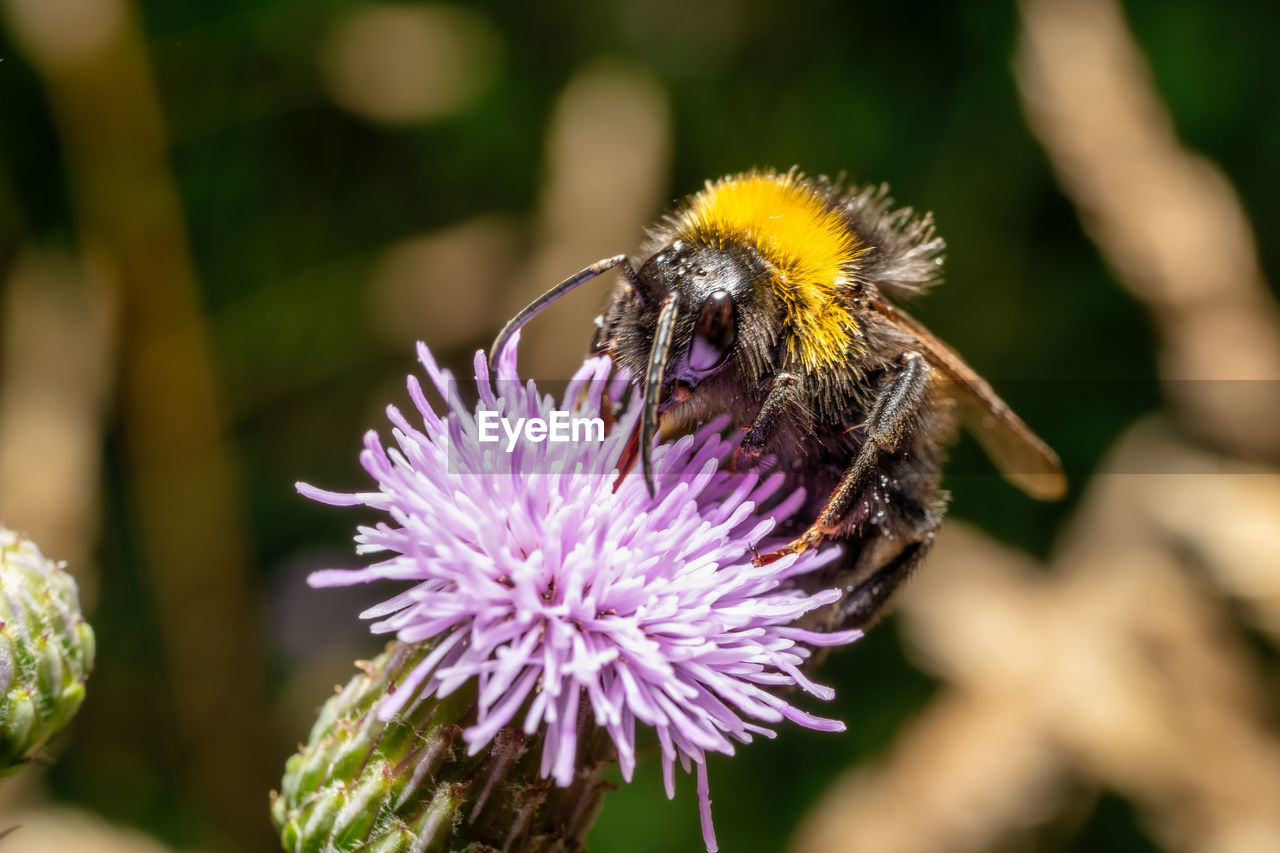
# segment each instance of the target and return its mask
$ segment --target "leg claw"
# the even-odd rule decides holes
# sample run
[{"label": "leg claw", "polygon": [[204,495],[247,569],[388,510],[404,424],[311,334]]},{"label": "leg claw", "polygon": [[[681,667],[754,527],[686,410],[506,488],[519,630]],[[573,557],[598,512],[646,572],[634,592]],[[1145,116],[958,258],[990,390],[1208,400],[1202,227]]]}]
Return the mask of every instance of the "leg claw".
[{"label": "leg claw", "polygon": [[762,453],[759,449],[750,449],[744,450],[740,444],[732,454],[729,465],[729,471],[731,475],[736,475],[755,467],[759,463]]},{"label": "leg claw", "polygon": [[757,567],[768,565],[788,555],[801,553],[817,545],[822,540],[822,534],[816,530],[811,530],[778,550],[764,554],[757,554],[753,557],[752,564]]}]

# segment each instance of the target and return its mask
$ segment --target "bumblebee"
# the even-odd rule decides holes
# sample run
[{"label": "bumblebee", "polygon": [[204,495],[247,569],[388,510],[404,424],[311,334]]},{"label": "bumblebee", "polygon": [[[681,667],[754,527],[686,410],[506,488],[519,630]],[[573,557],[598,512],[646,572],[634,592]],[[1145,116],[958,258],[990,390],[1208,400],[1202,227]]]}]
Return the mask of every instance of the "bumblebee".
[{"label": "bumblebee", "polygon": [[493,344],[495,354],[518,328],[558,298],[610,269],[621,275],[597,324],[593,348],[641,383],[644,410],[620,466],[624,475],[638,457],[652,494],[651,450],[659,429],[677,431],[726,412],[743,435],[730,464],[737,470],[763,465],[785,473],[787,490],[804,487],[807,504],[792,523],[790,544],[756,558],[758,565],[814,547],[827,538],[840,540],[847,552],[837,575],[846,592],[829,621],[829,627],[866,627],[874,621],[929,549],[945,511],[947,496],[939,487],[945,454],[961,421],[972,431],[1005,477],[1036,498],[1053,499],[1065,493],[1066,481],[1056,456],[957,354],[895,305],[940,281],[943,245],[929,216],[894,208],[885,187],[856,188],[822,177],[814,179],[795,171],[755,171],[721,178],[682,202],[654,228],[639,255],[604,258],[553,287],[508,322]]}]

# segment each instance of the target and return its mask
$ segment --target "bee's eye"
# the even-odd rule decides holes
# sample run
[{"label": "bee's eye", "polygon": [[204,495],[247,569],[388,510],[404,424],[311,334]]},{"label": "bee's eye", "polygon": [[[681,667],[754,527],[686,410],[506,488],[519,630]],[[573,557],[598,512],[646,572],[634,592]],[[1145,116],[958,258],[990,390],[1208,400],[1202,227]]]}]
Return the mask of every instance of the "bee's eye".
[{"label": "bee's eye", "polygon": [[697,320],[689,353],[689,368],[699,372],[709,371],[721,365],[727,357],[736,339],[736,328],[733,299],[727,291],[718,290],[707,296]]}]

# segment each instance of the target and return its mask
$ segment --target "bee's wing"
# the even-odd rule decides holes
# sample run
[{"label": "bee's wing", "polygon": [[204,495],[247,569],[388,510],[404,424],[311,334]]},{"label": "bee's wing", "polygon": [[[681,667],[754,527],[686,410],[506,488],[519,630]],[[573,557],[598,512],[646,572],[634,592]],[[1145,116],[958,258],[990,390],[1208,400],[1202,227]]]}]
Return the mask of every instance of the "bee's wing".
[{"label": "bee's wing", "polygon": [[1057,455],[1024,423],[980,376],[953,350],[911,317],[886,303],[876,300],[870,305],[884,320],[917,340],[922,356],[948,379],[949,393],[958,403],[963,422],[1006,478],[1029,495],[1042,500],[1056,500],[1066,494],[1067,482]]}]

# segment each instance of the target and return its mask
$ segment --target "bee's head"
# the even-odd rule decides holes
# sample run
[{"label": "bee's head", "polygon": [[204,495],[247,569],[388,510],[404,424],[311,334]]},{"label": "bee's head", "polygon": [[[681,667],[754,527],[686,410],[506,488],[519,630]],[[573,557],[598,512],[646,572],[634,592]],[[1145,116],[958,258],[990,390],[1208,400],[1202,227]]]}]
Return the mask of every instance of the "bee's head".
[{"label": "bee's head", "polygon": [[[758,372],[761,360],[776,337],[775,324],[765,321],[763,330],[755,328],[771,314],[772,295],[764,284],[768,272],[759,256],[747,248],[733,245],[721,247],[691,244],[676,239],[650,256],[637,271],[643,293],[622,310],[616,329],[624,351],[620,355],[636,375],[646,376],[646,394],[658,370],[659,401],[664,407],[674,386],[690,391],[714,377],[731,381],[745,370],[749,375]],[[767,340],[761,341],[760,330]]]},{"label": "bee's head", "polygon": [[638,268],[636,289],[615,299],[608,322],[616,358],[634,376],[643,377],[644,412],[640,439],[646,479],[650,477],[647,456],[660,413],[673,404],[697,395],[704,384],[712,395],[756,381],[767,366],[781,323],[781,309],[768,285],[768,268],[761,256],[749,247],[735,244],[709,245],[676,239],[651,254]]}]

